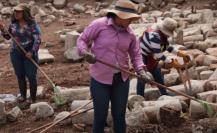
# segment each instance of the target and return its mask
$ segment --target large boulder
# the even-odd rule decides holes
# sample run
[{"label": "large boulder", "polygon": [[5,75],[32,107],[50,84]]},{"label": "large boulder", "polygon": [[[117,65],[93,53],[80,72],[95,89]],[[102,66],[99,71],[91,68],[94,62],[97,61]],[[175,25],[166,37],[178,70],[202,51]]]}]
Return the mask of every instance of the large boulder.
[{"label": "large boulder", "polygon": [[31,104],[30,107],[31,112],[34,112],[35,114],[36,121],[38,119],[44,119],[53,115],[54,113],[54,111],[52,107],[46,102],[38,102],[40,103]]},{"label": "large boulder", "polygon": [[214,21],[214,14],[212,10],[210,9],[204,9],[202,12],[202,22],[205,23],[213,23]]},{"label": "large boulder", "polygon": [[38,53],[39,57],[39,64],[47,63],[55,61],[54,60],[54,56],[49,53],[48,49],[39,49]]},{"label": "large boulder", "polygon": [[68,102],[70,102],[74,100],[86,100],[90,99],[90,92],[89,87],[78,87],[74,86],[76,87],[70,88],[61,89],[58,95],[61,97],[62,97]]},{"label": "large boulder", "polygon": [[17,120],[17,119],[23,115],[23,113],[19,107],[14,107],[11,111],[7,113],[7,120],[12,122]]},{"label": "large boulder", "polygon": [[11,6],[15,6],[19,4],[20,2],[20,0],[10,0],[8,1]]},{"label": "large boulder", "polygon": [[67,3],[67,0],[53,0],[53,5],[57,8],[64,8]]},{"label": "large boulder", "polygon": [[65,49],[64,56],[66,59],[76,61],[82,59],[82,57],[78,55],[77,49],[76,47],[77,39],[80,35],[77,31],[74,31],[66,33],[65,44]]}]

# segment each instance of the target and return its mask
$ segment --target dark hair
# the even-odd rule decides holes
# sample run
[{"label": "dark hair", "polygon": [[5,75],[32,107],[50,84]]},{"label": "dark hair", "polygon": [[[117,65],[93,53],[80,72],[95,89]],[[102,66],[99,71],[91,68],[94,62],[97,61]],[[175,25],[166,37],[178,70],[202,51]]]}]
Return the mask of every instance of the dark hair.
[{"label": "dark hair", "polygon": [[[28,23],[27,24],[31,25],[36,23],[34,18],[31,14],[31,11],[29,7],[25,6],[23,6],[24,10],[23,11],[23,16],[24,20]],[[15,17],[14,11],[11,18],[11,22],[13,23],[17,23],[18,21]]]},{"label": "dark hair", "polygon": [[108,17],[106,18],[116,18],[118,16],[114,13],[110,12],[108,12],[106,16]]}]

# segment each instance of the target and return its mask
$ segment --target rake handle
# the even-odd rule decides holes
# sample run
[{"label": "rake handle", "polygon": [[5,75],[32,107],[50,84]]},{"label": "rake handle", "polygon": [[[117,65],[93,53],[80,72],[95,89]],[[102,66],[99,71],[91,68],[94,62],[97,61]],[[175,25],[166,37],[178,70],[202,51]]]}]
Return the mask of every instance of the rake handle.
[{"label": "rake handle", "polygon": [[[158,83],[154,81],[149,81],[149,83],[156,85],[156,86],[164,88],[170,91],[183,96],[195,101],[200,102],[199,100],[184,93],[177,91],[175,91],[175,90],[168,87],[164,85]],[[141,76],[136,74],[124,69],[109,63],[101,60],[100,59],[96,59],[96,61],[110,67],[117,69],[121,71],[137,78],[143,79]]]}]

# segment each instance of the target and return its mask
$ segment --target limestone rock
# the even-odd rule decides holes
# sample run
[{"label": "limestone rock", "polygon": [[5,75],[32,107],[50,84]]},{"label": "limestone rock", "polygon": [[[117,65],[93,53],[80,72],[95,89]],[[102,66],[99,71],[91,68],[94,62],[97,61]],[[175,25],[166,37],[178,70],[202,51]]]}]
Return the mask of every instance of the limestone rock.
[{"label": "limestone rock", "polygon": [[19,117],[23,115],[23,114],[20,108],[18,107],[14,107],[11,111],[7,113],[7,120],[11,122],[16,121],[18,118]]},{"label": "limestone rock", "polygon": [[54,56],[49,53],[48,49],[39,49],[38,53],[39,55],[39,64],[47,63],[55,61],[54,60]]},{"label": "limestone rock", "polygon": [[192,36],[188,36],[184,37],[184,42],[195,41],[203,41],[204,39],[203,35],[190,35]]},{"label": "limestone rock", "polygon": [[67,0],[53,0],[53,5],[57,8],[64,8],[67,3]]},{"label": "limestone rock", "polygon": [[15,6],[19,4],[21,2],[18,0],[10,0],[8,1],[11,6]]},{"label": "limestone rock", "polygon": [[1,14],[4,15],[11,15],[12,13],[12,8],[10,7],[3,7],[1,10]]},{"label": "limestone rock", "polygon": [[[74,100],[73,102],[72,100],[71,106],[72,107],[70,107],[72,111],[73,111],[82,106],[86,105],[84,108],[82,109],[87,109],[91,107],[93,107],[93,103],[92,102],[90,103],[89,102],[91,101],[89,100]],[[87,105],[86,104],[88,103],[90,104]]]},{"label": "limestone rock", "polygon": [[128,107],[131,111],[132,110],[135,103],[141,103],[145,100],[144,97],[137,95],[130,95],[128,98]]},{"label": "limestone rock", "polygon": [[35,118],[38,119],[42,119],[52,116],[54,113],[54,111],[52,107],[46,102],[38,102],[40,103],[31,104],[30,107],[31,112],[35,112]]},{"label": "limestone rock", "polygon": [[64,97],[66,101],[70,102],[74,100],[88,100],[90,97],[90,92],[89,87],[79,87],[81,86],[77,87],[64,89],[61,89],[59,95],[60,97]]},{"label": "limestone rock", "polygon": [[202,71],[200,74],[200,79],[203,80],[210,79],[208,78],[212,75],[213,71],[209,70],[207,71]]},{"label": "limestone rock", "polygon": [[73,7],[74,10],[79,13],[84,13],[86,10],[87,9],[83,6],[79,4],[75,4]]},{"label": "limestone rock", "polygon": [[[54,121],[54,122],[62,119],[65,118],[65,117],[70,115],[70,112],[64,111],[62,112],[61,112],[55,116]],[[61,125],[66,125],[71,124],[71,119],[69,116],[68,118],[60,122]]]}]

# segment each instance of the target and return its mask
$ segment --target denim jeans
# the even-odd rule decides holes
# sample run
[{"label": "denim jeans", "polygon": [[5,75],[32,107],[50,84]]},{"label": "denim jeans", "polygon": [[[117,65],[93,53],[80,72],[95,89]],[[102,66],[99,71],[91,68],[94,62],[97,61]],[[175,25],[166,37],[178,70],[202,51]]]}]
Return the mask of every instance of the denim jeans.
[{"label": "denim jeans", "polygon": [[106,121],[109,107],[109,103],[111,100],[111,111],[113,119],[115,133],[124,133],[126,132],[126,128],[125,115],[127,102],[129,90],[129,79],[124,82],[121,77],[121,73],[117,73],[119,74],[114,74],[113,81],[112,85],[103,84],[99,82],[92,78],[91,77],[91,81],[90,90],[92,95],[94,108],[94,118],[93,133],[104,133],[104,128],[106,124]]},{"label": "denim jeans", "polygon": [[[156,67],[154,68],[150,71],[149,71],[152,75],[154,79],[156,82],[164,85],[164,78],[162,74],[161,73],[161,68]],[[146,82],[140,79],[137,79],[137,95],[140,95],[144,97],[144,93],[145,87]],[[159,88],[159,90],[162,96],[163,95],[168,95],[167,91],[163,88]],[[144,57],[143,55],[143,60],[144,64],[147,64],[148,60],[148,57]]]},{"label": "denim jeans", "polygon": [[[152,71],[149,72],[153,75],[154,79],[157,83],[164,84],[164,79],[161,73],[161,72],[160,68],[157,68]],[[145,87],[146,82],[142,80],[138,79],[137,80],[137,95],[140,95],[144,97],[144,93]],[[162,96],[163,95],[168,95],[168,94],[164,88],[159,88],[159,90]]]},{"label": "denim jeans", "polygon": [[[27,77],[29,81],[30,95],[32,100],[34,101],[36,100],[37,86],[37,77],[36,79],[37,71],[37,67],[28,59],[25,56],[22,52],[16,49],[12,49],[10,53],[11,61],[17,78],[20,92],[21,96],[25,99],[26,99],[27,88],[26,77]],[[37,55],[33,55],[33,61],[34,59],[37,63],[38,61],[38,57]]]}]

